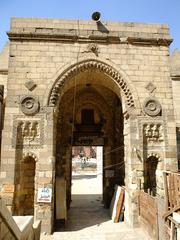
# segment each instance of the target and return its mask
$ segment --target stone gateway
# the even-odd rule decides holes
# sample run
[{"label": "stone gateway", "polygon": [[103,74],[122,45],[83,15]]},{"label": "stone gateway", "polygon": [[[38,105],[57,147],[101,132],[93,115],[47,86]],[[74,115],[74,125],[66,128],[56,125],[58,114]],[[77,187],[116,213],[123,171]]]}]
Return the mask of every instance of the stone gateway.
[{"label": "stone gateway", "polygon": [[[57,219],[56,210],[60,208],[56,195],[58,188],[58,179],[65,179],[63,197],[66,201],[67,209],[71,202],[72,169],[71,171],[72,146],[103,146],[103,203],[108,207],[116,184],[125,186],[125,222],[134,227],[138,224],[138,201],[136,192],[140,188],[160,197],[164,197],[163,170],[177,171],[178,167],[177,152],[179,144],[180,111],[179,106],[180,55],[177,50],[170,58],[169,47],[172,41],[167,25],[153,24],[89,21],[50,19],[22,18],[11,18],[11,28],[8,34],[10,42],[4,49],[0,56],[0,85],[1,163],[0,181],[1,185],[1,194],[5,200],[7,205],[14,215],[34,215],[35,219],[42,220],[42,232],[52,232]],[[48,190],[47,201],[41,201],[37,194],[44,189]]]}]

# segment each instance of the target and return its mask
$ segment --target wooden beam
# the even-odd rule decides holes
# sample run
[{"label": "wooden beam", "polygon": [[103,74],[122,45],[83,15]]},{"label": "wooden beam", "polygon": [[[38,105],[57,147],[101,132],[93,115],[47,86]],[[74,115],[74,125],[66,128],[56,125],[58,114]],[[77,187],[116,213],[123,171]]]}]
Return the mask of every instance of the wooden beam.
[{"label": "wooden beam", "polygon": [[163,172],[164,183],[165,193],[166,199],[165,197],[166,203],[166,210],[170,209],[169,208],[168,203],[169,199],[168,194],[168,190],[167,177],[166,172]]},{"label": "wooden beam", "polygon": [[166,218],[174,212],[180,209],[180,204],[178,205],[165,213],[166,214],[163,214],[162,218],[166,219]]}]

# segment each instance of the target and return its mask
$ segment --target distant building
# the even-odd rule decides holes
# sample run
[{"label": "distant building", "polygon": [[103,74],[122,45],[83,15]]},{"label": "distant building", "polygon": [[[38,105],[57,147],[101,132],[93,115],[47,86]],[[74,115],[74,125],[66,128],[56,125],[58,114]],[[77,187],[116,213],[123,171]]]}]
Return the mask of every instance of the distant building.
[{"label": "distant building", "polygon": [[73,147],[72,150],[72,156],[77,157],[80,155],[80,152],[83,152],[85,157],[88,158],[92,158],[96,157],[96,147],[90,146],[75,146],[77,147]]}]

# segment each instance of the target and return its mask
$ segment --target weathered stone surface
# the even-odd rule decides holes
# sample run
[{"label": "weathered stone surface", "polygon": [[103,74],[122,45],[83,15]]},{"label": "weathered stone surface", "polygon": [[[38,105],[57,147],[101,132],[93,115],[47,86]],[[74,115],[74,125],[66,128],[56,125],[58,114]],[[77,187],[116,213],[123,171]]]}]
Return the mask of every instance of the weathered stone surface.
[{"label": "weathered stone surface", "polygon": [[[150,186],[149,181],[153,181],[153,191],[163,195],[162,171],[170,169],[177,170],[176,145],[176,127],[180,125],[180,104],[179,93],[180,89],[178,72],[179,66],[179,54],[177,50],[173,55],[169,66],[169,46],[171,39],[168,26],[159,24],[125,23],[102,22],[102,26],[98,28],[97,24],[93,21],[82,21],[53,19],[13,18],[9,32],[10,44],[9,68],[7,68],[7,58],[8,48],[0,56],[0,83],[5,85],[5,97],[6,93],[7,69],[8,71],[8,88],[2,138],[1,176],[2,184],[11,184],[15,186],[15,190],[5,196],[9,206],[15,206],[17,213],[23,213],[22,207],[23,203],[31,213],[35,212],[35,218],[43,220],[43,231],[51,232],[54,216],[54,191],[51,203],[37,203],[37,192],[39,187],[47,186],[54,190],[55,175],[64,174],[67,180],[68,195],[71,187],[70,172],[71,145],[76,141],[80,144],[103,139],[104,149],[104,167],[115,164],[122,165],[120,169],[116,166],[114,179],[110,181],[112,189],[115,183],[125,185],[129,192],[126,201],[125,219],[132,226],[137,224],[137,202],[134,198],[140,180],[143,188]],[[90,128],[91,137],[83,133],[83,114],[84,110],[93,110],[93,121],[94,133]],[[28,107],[32,111],[33,105],[31,100],[36,98],[38,107],[34,112],[27,112]],[[104,192],[108,185],[108,180],[104,178]],[[146,173],[152,173],[151,179],[147,179]],[[145,99],[158,99],[147,103]],[[154,168],[150,168],[152,161]],[[25,163],[25,159],[30,161]]]}]

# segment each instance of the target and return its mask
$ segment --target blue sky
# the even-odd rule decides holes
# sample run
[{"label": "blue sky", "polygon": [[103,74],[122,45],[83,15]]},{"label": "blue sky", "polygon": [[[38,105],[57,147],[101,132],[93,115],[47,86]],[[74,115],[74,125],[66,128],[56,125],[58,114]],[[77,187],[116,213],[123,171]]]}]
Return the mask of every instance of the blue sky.
[{"label": "blue sky", "polygon": [[92,12],[96,11],[100,11],[102,15],[102,20],[107,21],[137,22],[154,23],[167,23],[170,27],[170,31],[171,35],[174,40],[171,46],[171,50],[176,48],[180,49],[180,0],[0,0],[0,51],[8,39],[6,33],[10,27],[10,17],[43,17],[54,18],[77,19],[90,19]]}]

